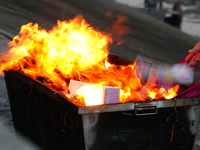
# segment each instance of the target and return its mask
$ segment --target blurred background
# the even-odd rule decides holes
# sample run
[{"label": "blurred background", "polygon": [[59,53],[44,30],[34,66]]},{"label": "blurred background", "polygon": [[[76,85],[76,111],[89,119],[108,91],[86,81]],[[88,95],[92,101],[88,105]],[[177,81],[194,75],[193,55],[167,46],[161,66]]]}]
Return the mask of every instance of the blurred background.
[{"label": "blurred background", "polygon": [[199,15],[200,7],[199,9],[200,1],[198,0],[181,0],[183,1],[177,0],[145,0],[143,1],[139,0],[135,0],[133,3],[133,0],[116,0],[116,2],[133,7],[148,14],[157,19],[163,21],[173,13],[173,8],[177,3],[179,6],[179,8],[177,9],[182,17],[181,26],[181,30],[184,32],[197,37],[200,37],[199,22]]},{"label": "blurred background", "polygon": [[[105,31],[109,29],[114,22],[110,20],[104,15],[111,9],[113,9],[113,18],[116,19],[119,14],[123,14],[128,17],[125,25],[131,28],[131,32],[123,37],[119,37],[124,41],[121,45],[117,46],[113,44],[110,48],[110,54],[114,54],[129,60],[133,62],[137,55],[139,54],[163,63],[174,64],[179,62],[183,56],[187,55],[189,49],[193,48],[196,43],[200,41],[200,0],[108,0],[72,0],[74,1],[66,0],[33,0],[35,1],[27,0],[0,0],[0,52],[8,51],[7,44],[16,35],[18,35],[21,26],[30,22],[37,23],[42,27],[48,30],[52,28],[52,26],[56,24],[57,20],[66,20],[74,18],[77,14],[81,14],[85,19],[95,27],[103,31]],[[22,145],[24,140],[15,141],[15,132],[13,126],[12,118],[3,74],[1,74],[0,81],[0,122],[3,126],[0,126],[0,134],[4,132],[4,136],[0,138],[6,139],[11,139],[9,143],[14,143],[16,149]],[[200,142],[198,135],[194,149],[200,149]],[[8,148],[5,143],[0,140],[0,149],[2,149],[4,143],[4,148],[13,149],[13,147]],[[195,73],[195,78],[199,77],[199,72],[198,69]],[[3,129],[5,125],[7,129]],[[34,149],[38,148],[32,147]]]}]

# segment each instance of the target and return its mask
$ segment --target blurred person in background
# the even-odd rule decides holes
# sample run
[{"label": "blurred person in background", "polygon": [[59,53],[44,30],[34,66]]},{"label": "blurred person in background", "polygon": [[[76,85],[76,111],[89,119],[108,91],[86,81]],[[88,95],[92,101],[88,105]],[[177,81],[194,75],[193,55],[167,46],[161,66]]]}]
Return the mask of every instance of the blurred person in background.
[{"label": "blurred person in background", "polygon": [[172,8],[172,12],[171,13],[167,13],[164,18],[164,22],[165,22],[171,25],[172,26],[177,27],[175,28],[181,29],[182,18],[182,14],[181,5],[179,2],[178,2],[174,3],[174,4]]}]

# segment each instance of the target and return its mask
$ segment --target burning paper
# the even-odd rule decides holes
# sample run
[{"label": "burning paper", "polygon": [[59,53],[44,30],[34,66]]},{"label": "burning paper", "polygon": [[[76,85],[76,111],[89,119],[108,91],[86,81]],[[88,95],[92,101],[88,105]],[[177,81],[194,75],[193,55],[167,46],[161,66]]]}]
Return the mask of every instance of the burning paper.
[{"label": "burning paper", "polygon": [[156,79],[155,80],[159,87],[162,87],[166,89],[170,89],[173,85],[174,84],[190,84],[193,82],[194,76],[194,72],[193,68],[189,67],[188,66],[186,63],[175,64],[171,65],[162,63],[155,63],[153,64],[150,60],[146,58],[141,56],[137,56],[136,61],[138,67],[137,71],[138,77],[146,82],[147,82],[150,75],[150,74],[154,73]]},{"label": "burning paper", "polygon": [[72,80],[70,80],[69,88],[70,92],[70,95],[74,96],[78,95],[83,97],[87,106],[94,105],[108,104],[119,103],[119,94],[120,88],[118,87],[103,86],[99,85],[92,84],[78,81]]},{"label": "burning paper", "polygon": [[104,97],[104,103],[107,104],[112,104],[119,103],[120,88],[118,87],[114,87],[104,86],[104,91],[103,92],[105,96]]},{"label": "burning paper", "polygon": [[97,85],[83,82],[72,80],[70,80],[69,88],[70,92],[70,95],[75,96],[77,95],[80,96],[84,99],[87,106],[96,105],[100,105],[104,103],[103,100],[103,87],[101,85]]}]

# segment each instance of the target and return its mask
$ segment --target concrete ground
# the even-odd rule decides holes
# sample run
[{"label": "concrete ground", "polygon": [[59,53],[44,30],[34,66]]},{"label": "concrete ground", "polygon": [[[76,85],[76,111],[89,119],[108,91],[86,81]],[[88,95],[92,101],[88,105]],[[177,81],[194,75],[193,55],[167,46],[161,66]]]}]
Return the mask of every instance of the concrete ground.
[{"label": "concrete ground", "polygon": [[[84,18],[95,26],[103,30],[104,30],[111,26],[112,22],[105,17],[105,13],[112,7],[114,11],[113,16],[116,18],[119,13],[125,14],[128,18],[126,25],[130,27],[132,31],[130,34],[123,37],[124,43],[117,47],[112,44],[110,53],[118,55],[127,59],[132,60],[139,54],[164,63],[178,63],[182,56],[187,54],[187,50],[193,47],[198,41],[198,39],[168,25],[130,7],[116,3],[112,0],[107,1],[105,0],[76,0],[72,1],[68,0],[36,0],[32,1],[22,0],[6,0],[0,1],[0,51],[7,50],[6,45],[14,36],[18,34],[21,26],[29,22],[36,22],[44,28],[49,29],[55,24],[57,20],[67,20],[74,17],[78,14],[82,14]],[[3,76],[1,74],[0,81],[0,115],[4,117],[4,124],[12,127],[12,121],[10,117],[9,105]],[[198,136],[194,148],[196,150],[200,149],[200,136]],[[8,108],[6,112],[2,113],[4,108]],[[199,72],[196,72],[196,76],[198,76]]]}]

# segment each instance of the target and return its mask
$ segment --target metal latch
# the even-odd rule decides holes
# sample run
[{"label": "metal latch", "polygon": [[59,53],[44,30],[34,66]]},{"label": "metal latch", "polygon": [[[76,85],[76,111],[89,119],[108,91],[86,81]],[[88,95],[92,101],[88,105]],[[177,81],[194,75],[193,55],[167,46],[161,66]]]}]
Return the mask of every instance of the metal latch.
[{"label": "metal latch", "polygon": [[157,102],[152,102],[148,103],[144,102],[146,103],[136,103],[135,106],[135,113],[137,116],[144,115],[153,115],[157,114]]}]

